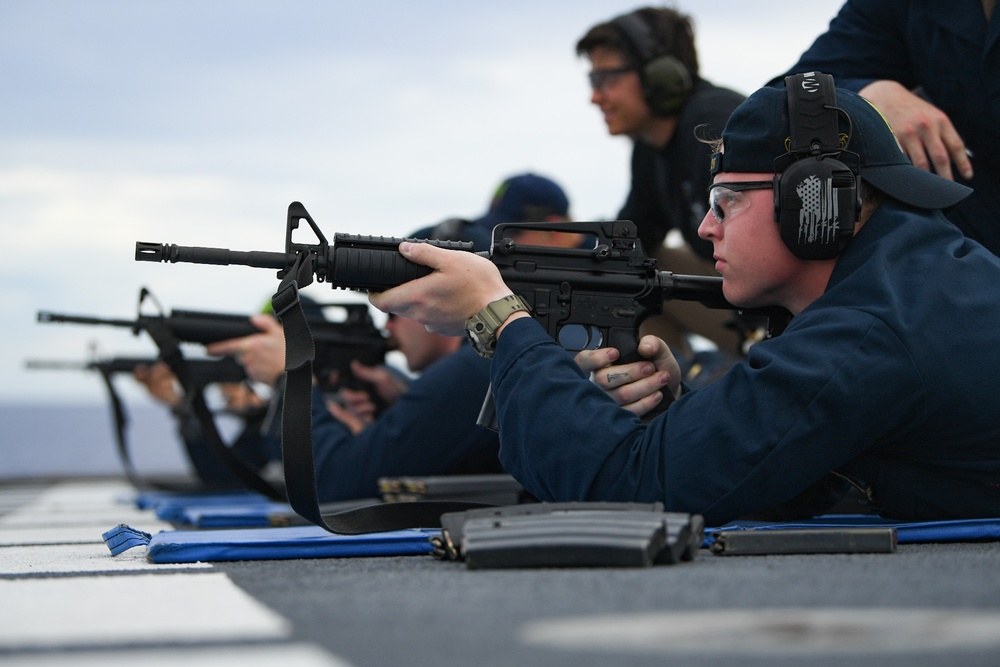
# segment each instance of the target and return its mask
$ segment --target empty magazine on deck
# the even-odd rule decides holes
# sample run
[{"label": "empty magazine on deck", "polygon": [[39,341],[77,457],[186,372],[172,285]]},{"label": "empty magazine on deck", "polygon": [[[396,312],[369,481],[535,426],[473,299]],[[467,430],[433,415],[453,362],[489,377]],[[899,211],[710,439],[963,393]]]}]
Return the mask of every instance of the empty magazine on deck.
[{"label": "empty magazine on deck", "polygon": [[901,521],[868,514],[827,514],[803,520],[787,522],[773,522],[742,520],[731,522],[723,526],[706,529],[705,547],[711,547],[715,533],[723,531],[730,533],[737,531],[767,532],[810,529],[830,530],[864,528],[892,528],[896,530],[898,544],[955,542],[1000,539],[1000,518],[961,519],[929,521]]},{"label": "empty magazine on deck", "polygon": [[500,505],[512,505],[523,501],[524,489],[512,476],[505,474],[476,474],[469,475],[414,476],[384,477],[378,480],[379,490],[385,502],[408,502],[430,500],[455,500]]},{"label": "empty magazine on deck", "polygon": [[897,546],[897,530],[893,527],[820,527],[770,531],[758,530],[723,530],[713,533],[710,549],[713,554],[725,556],[758,555],[848,553],[894,553]]}]

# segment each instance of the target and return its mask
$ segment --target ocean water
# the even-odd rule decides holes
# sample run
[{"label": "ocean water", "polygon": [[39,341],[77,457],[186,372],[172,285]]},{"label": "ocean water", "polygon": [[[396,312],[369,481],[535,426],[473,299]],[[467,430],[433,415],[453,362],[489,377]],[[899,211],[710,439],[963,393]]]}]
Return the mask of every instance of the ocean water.
[{"label": "ocean water", "polygon": [[[108,405],[94,404],[72,405],[48,404],[0,404],[0,482],[5,480],[46,477],[119,475],[123,473],[113,429],[111,409]],[[129,420],[127,435],[132,461],[141,475],[169,475],[186,474],[190,470],[171,415],[167,410],[155,405],[133,405],[126,408]]]}]

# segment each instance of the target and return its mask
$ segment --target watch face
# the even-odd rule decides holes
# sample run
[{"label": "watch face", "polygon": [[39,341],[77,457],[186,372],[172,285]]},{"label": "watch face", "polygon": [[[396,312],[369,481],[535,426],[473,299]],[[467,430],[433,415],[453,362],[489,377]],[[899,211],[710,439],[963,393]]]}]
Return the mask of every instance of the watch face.
[{"label": "watch face", "polygon": [[484,322],[478,314],[466,320],[466,333],[474,349],[481,357],[488,358],[492,357],[493,351],[488,342],[492,335],[485,321]]}]

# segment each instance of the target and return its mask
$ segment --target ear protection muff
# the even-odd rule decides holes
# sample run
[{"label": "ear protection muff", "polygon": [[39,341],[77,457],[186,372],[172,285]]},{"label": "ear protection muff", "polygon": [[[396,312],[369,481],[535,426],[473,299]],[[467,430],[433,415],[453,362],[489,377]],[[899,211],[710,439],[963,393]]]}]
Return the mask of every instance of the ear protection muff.
[{"label": "ear protection muff", "polygon": [[[836,106],[836,95],[832,75],[811,72],[785,77],[790,123],[789,152],[795,159],[778,177],[776,168],[774,193],[775,215],[782,240],[795,256],[809,260],[834,259],[851,241],[861,208],[858,178],[860,158],[847,150],[848,134],[842,142],[839,130],[840,111]],[[854,162],[853,169],[844,162]]]},{"label": "ear protection muff", "polygon": [[683,106],[690,95],[693,85],[692,77],[687,67],[676,57],[661,53],[652,34],[651,26],[636,11],[613,19],[611,23],[621,31],[639,55],[642,63],[639,72],[646,101],[653,113],[660,116],[668,116],[676,114]]}]

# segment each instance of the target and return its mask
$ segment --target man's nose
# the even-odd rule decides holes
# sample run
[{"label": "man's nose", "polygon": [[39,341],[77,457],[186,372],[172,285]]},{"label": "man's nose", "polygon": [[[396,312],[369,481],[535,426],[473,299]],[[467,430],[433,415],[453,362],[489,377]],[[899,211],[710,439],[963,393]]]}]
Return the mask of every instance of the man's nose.
[{"label": "man's nose", "polygon": [[697,233],[700,238],[707,240],[711,240],[721,229],[721,224],[718,223],[711,211],[708,211],[699,225]]}]

